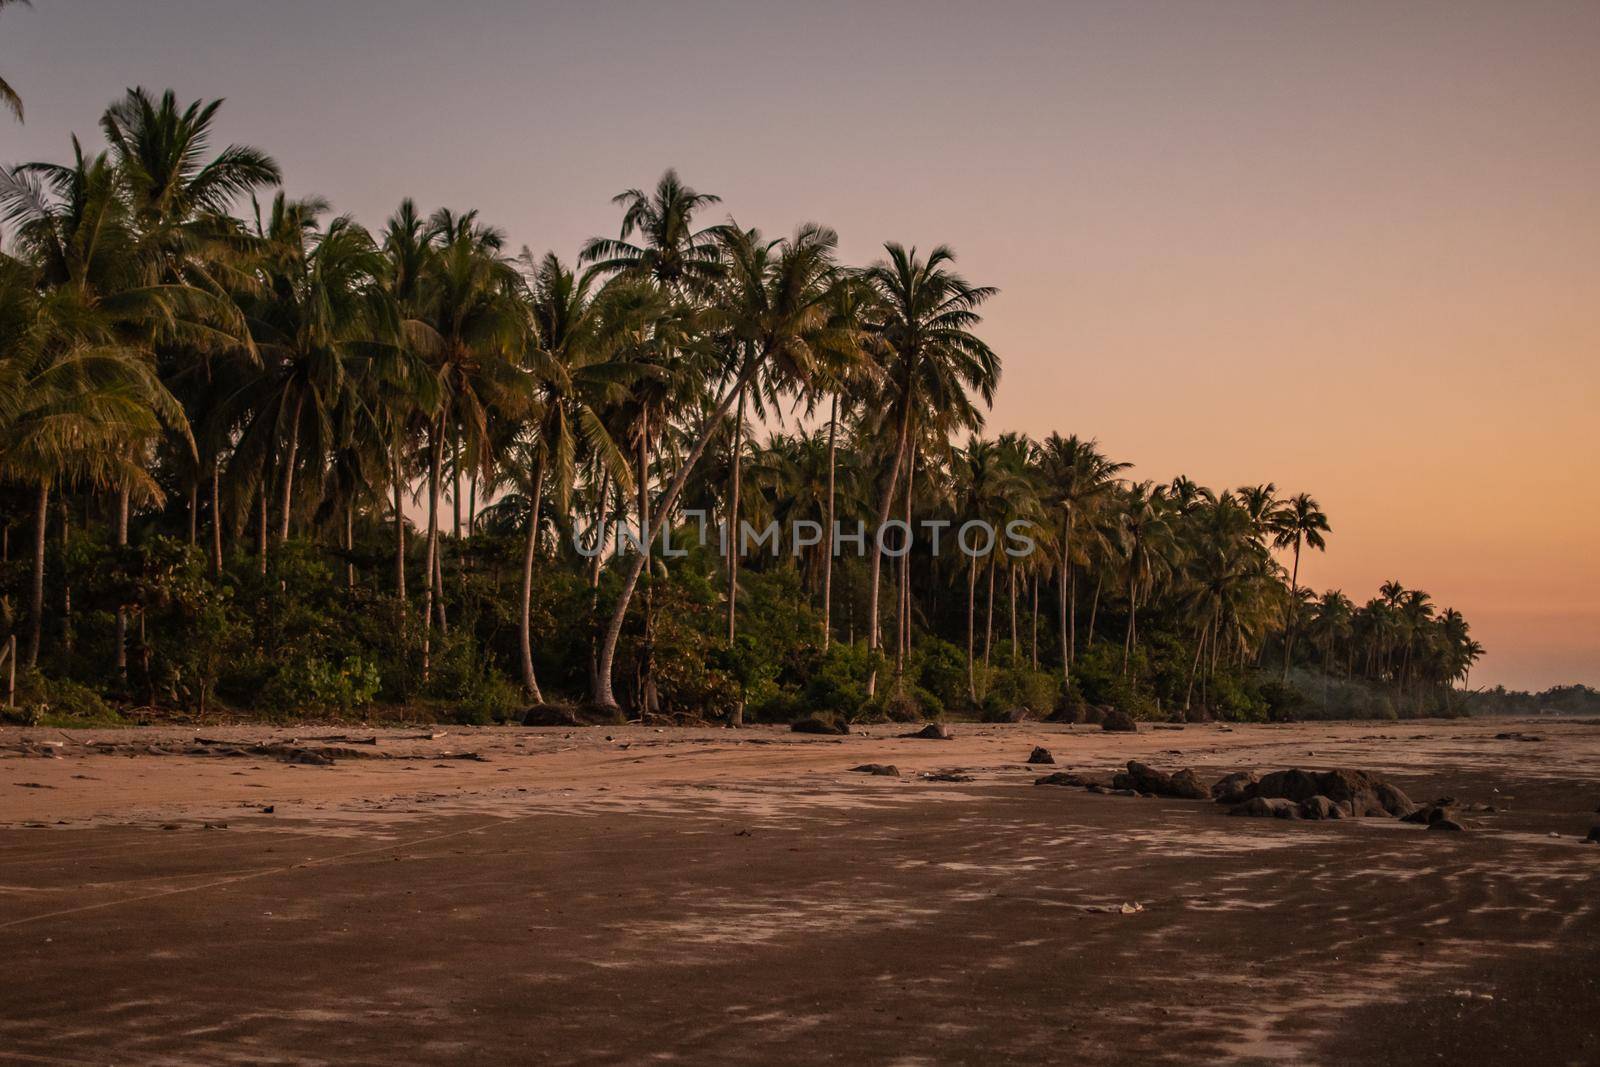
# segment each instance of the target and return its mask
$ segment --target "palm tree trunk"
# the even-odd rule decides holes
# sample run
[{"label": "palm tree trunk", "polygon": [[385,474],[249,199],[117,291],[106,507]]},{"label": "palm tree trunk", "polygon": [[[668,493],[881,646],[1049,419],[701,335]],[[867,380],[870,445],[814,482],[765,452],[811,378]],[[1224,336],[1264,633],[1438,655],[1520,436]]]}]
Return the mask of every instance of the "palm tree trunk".
[{"label": "palm tree trunk", "polygon": [[1017,629],[1017,596],[1016,567],[1014,562],[1008,562],[1008,575],[1010,610],[1009,615],[1009,638],[1012,646],[1011,653],[1011,659],[1013,666],[1017,664],[1020,654],[1020,641]]},{"label": "palm tree trunk", "polygon": [[292,491],[299,444],[299,431],[303,413],[304,393],[296,400],[293,417],[288,432],[288,446],[284,470],[281,506],[281,524],[279,534],[280,543],[287,541],[289,535],[292,509]]},{"label": "palm tree trunk", "polygon": [[896,679],[902,677],[906,658],[910,650],[910,608],[911,600],[910,577],[911,556],[910,549],[912,508],[917,457],[917,451],[913,446],[908,455],[904,513],[906,526],[906,550],[900,561],[900,579],[897,597],[897,640],[895,674]]},{"label": "palm tree trunk", "polygon": [[995,580],[997,565],[991,552],[987,566],[988,573],[985,635],[984,648],[984,659],[985,667],[989,668],[994,624],[994,604]]},{"label": "palm tree trunk", "polygon": [[428,681],[431,665],[431,632],[433,624],[434,602],[440,591],[436,580],[438,547],[438,492],[440,479],[442,446],[439,436],[443,416],[429,427],[428,524],[425,558],[425,588],[422,638],[423,680]]},{"label": "palm tree trunk", "polygon": [[459,425],[452,425],[451,442],[452,484],[451,493],[453,528],[453,537],[458,540],[461,536],[461,475]]},{"label": "palm tree trunk", "polygon": [[197,545],[198,533],[199,483],[198,475],[191,480],[189,487],[188,512],[188,545],[193,546]]},{"label": "palm tree trunk", "polygon": [[265,576],[267,572],[268,534],[269,519],[268,515],[270,486],[269,469],[264,462],[261,477],[258,512],[258,561],[260,574]]},{"label": "palm tree trunk", "polygon": [[[127,627],[127,614],[124,606],[119,605],[116,612],[115,625],[115,666],[120,678],[125,682],[127,673],[127,651],[126,647]],[[127,546],[130,497],[129,489],[125,486],[118,491],[116,530],[116,544],[119,548]]]},{"label": "palm tree trunk", "polygon": [[531,700],[543,704],[543,699],[534,670],[531,648],[531,598],[534,564],[538,540],[539,514],[542,501],[542,485],[544,473],[544,458],[542,450],[534,464],[529,527],[523,563],[523,578],[521,592],[519,639],[523,685]]},{"label": "palm tree trunk", "polygon": [[1034,671],[1038,671],[1038,631],[1039,609],[1039,572],[1036,566],[1032,571],[1032,603],[1031,666]]},{"label": "palm tree trunk", "polygon": [[731,451],[731,481],[728,517],[728,529],[729,539],[726,564],[727,582],[727,616],[726,625],[727,639],[731,647],[736,635],[737,590],[740,540],[740,504],[743,428],[745,405],[745,390],[739,389]]},{"label": "palm tree trunk", "polygon": [[210,473],[211,485],[211,526],[212,530],[211,545],[211,567],[213,576],[220,575],[222,567],[223,546],[222,535],[222,510],[220,494],[220,466],[217,457],[212,457]]},{"label": "palm tree trunk", "polygon": [[902,415],[894,459],[878,506],[876,526],[870,534],[874,541],[870,564],[868,618],[868,643],[869,657],[874,663],[869,672],[866,689],[869,698],[875,695],[877,675],[874,654],[879,648],[879,585],[883,554],[877,546],[878,534],[888,519],[900,470],[904,463],[909,441],[910,423],[910,409],[908,405]]},{"label": "palm tree trunk", "polygon": [[608,470],[602,472],[601,480],[597,503],[597,516],[594,549],[595,553],[590,562],[589,583],[592,589],[597,589],[602,568],[604,551],[608,539],[607,530],[608,509],[611,491],[610,474]]},{"label": "palm tree trunk", "polygon": [[1074,637],[1069,630],[1068,603],[1068,587],[1071,580],[1070,545],[1070,536],[1072,521],[1071,507],[1065,505],[1061,562],[1061,572],[1058,591],[1059,629],[1062,660],[1062,675],[1064,683],[1070,683],[1070,670]]},{"label": "palm tree trunk", "polygon": [[405,573],[406,535],[402,501],[404,481],[402,471],[400,439],[397,435],[392,447],[392,472],[395,539],[395,585],[397,598],[403,602],[406,597],[406,577]]},{"label": "palm tree trunk", "polygon": [[1086,650],[1092,646],[1095,638],[1095,627],[1098,605],[1100,598],[1104,575],[1103,570],[1097,576],[1095,591],[1092,599],[1085,644]]},{"label": "palm tree trunk", "polygon": [[967,602],[967,671],[969,687],[969,698],[974,705],[978,704],[975,677],[975,600],[977,565],[977,556],[969,556]]},{"label": "palm tree trunk", "polygon": [[345,504],[345,549],[348,555],[346,567],[347,577],[347,590],[353,591],[355,587],[355,566],[353,560],[354,543],[353,538],[353,501],[347,500]]},{"label": "palm tree trunk", "polygon": [[[613,709],[618,707],[613,690],[611,674],[617,647],[631,597],[647,561],[647,552],[639,552],[629,566],[615,606],[608,622],[591,682],[592,703],[602,708]],[[671,512],[694,467],[704,452],[721,419],[725,417],[732,406],[736,393],[747,386],[761,364],[760,360],[752,362],[720,400],[688,455],[679,468],[662,499],[655,525],[660,525]],[[655,532],[653,528],[645,533],[646,549],[653,542]]]},{"label": "palm tree trunk", "polygon": [[1128,672],[1130,661],[1136,642],[1137,595],[1135,566],[1130,555],[1127,590],[1129,602],[1129,612],[1125,636],[1124,655],[1122,672],[1125,677]]},{"label": "palm tree trunk", "polygon": [[1285,610],[1285,642],[1282,682],[1286,684],[1290,667],[1294,632],[1294,621],[1298,607],[1298,589],[1297,578],[1301,544],[1300,538],[1297,534],[1294,546],[1294,559],[1291,583],[1291,596]]},{"label": "palm tree trunk", "polygon": [[822,647],[824,652],[828,651],[831,635],[831,602],[834,549],[836,455],[836,445],[838,414],[838,394],[834,393],[831,400],[828,442],[827,496],[826,505],[822,611],[823,624]]},{"label": "palm tree trunk", "polygon": [[42,482],[39,488],[36,506],[34,552],[30,600],[29,641],[26,663],[30,670],[37,666],[42,636],[42,624],[44,601],[44,576],[49,497],[49,482]]}]

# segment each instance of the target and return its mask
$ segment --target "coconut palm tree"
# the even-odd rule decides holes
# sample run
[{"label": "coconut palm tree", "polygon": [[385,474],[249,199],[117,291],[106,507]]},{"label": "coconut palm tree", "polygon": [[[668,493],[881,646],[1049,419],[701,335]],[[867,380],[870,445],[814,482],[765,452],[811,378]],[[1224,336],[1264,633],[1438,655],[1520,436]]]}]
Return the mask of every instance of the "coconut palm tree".
[{"label": "coconut palm tree", "polygon": [[1094,439],[1084,440],[1075,435],[1065,437],[1053,432],[1041,445],[1040,469],[1043,503],[1047,510],[1059,509],[1062,519],[1059,541],[1060,560],[1058,602],[1063,681],[1070,681],[1071,662],[1075,655],[1076,605],[1071,602],[1075,588],[1072,552],[1074,530],[1085,512],[1107,498],[1116,485],[1118,476],[1131,465],[1107,459]]},{"label": "coconut palm tree", "polygon": [[[884,246],[887,257],[866,270],[865,278],[877,291],[878,309],[868,329],[883,377],[879,405],[884,429],[893,432],[892,461],[882,480],[874,530],[881,530],[887,521],[902,472],[906,471],[915,427],[927,413],[936,413],[957,426],[977,431],[982,421],[969,393],[976,392],[986,407],[992,403],[1000,372],[1000,359],[971,331],[982,321],[977,309],[997,292],[995,288],[973,286],[952,269],[955,257],[948,247],[938,246],[922,259],[913,248],[890,242]],[[878,607],[882,549],[871,552],[868,591],[868,650],[878,651],[880,631]],[[875,663],[866,684],[869,697],[876,691]]]},{"label": "coconut palm tree", "polygon": [[1278,548],[1293,548],[1293,564],[1291,575],[1290,597],[1285,608],[1284,627],[1284,659],[1282,679],[1286,684],[1291,662],[1295,620],[1299,604],[1298,570],[1302,546],[1321,551],[1327,546],[1323,535],[1331,530],[1328,521],[1315,500],[1309,494],[1301,493],[1283,502],[1269,522],[1274,546]]},{"label": "coconut palm tree", "polygon": [[592,699],[600,707],[616,708],[611,679],[612,664],[631,596],[647,561],[649,551],[710,440],[740,392],[760,378],[778,390],[808,382],[824,361],[820,351],[834,344],[826,307],[838,275],[834,257],[838,237],[829,229],[812,225],[801,226],[790,238],[769,243],[756,232],[729,225],[718,234],[728,263],[728,283],[711,321],[728,342],[722,346],[723,368],[718,377],[727,384],[667,488],[644,532],[645,550],[636,554],[629,565],[597,656]]}]

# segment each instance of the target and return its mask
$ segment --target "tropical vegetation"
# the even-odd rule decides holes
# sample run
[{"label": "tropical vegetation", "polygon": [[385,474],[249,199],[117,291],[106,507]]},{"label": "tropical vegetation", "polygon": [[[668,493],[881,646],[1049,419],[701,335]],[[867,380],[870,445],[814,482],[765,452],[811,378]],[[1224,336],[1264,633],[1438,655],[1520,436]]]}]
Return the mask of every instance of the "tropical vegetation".
[{"label": "tropical vegetation", "polygon": [[[476,721],[514,718],[530,705],[566,703],[594,714],[733,721],[801,716],[1086,715],[1109,704],[1146,718],[1459,712],[1461,688],[1482,651],[1461,614],[1393,581],[1364,602],[1300,585],[1302,555],[1325,549],[1331,523],[1310,494],[1138,478],[1086,435],[984,434],[1003,361],[979,335],[992,288],[967,281],[951,249],[886,242],[874,263],[844,264],[833,231],[808,222],[779,237],[745,227],[669,169],[654,186],[620,193],[615,226],[568,257],[520,248],[474,211],[403,204],[376,230],[314,198],[289,198],[273,158],[252,146],[211,144],[219,104],[133,90],[104,112],[101,148],[72,141],[69,162],[19,164],[0,175],[0,633],[15,638],[25,700],[41,706],[250,714],[354,713],[375,704]],[[967,534],[974,521],[1027,532],[1034,551]]]}]

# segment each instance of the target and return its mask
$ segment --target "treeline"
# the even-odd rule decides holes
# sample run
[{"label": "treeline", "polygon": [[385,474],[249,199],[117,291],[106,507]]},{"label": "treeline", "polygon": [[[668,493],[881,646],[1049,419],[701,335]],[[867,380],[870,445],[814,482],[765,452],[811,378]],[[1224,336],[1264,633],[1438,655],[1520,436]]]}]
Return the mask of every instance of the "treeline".
[{"label": "treeline", "polygon": [[[408,200],[375,233],[317,199],[288,199],[272,158],[251,146],[209,147],[217,105],[133,90],[102,116],[103,150],[73,142],[70,163],[24,163],[0,174],[0,501],[0,614],[36,703],[112,715],[107,704],[297,712],[396,702],[480,720],[510,717],[531,701],[570,700],[600,712],[703,717],[1048,712],[1109,703],[1141,715],[1295,716],[1309,707],[1292,667],[1381,686],[1384,715],[1456,710],[1449,695],[1482,652],[1460,615],[1392,582],[1362,605],[1299,585],[1301,554],[1323,549],[1330,523],[1310,495],[1280,496],[1272,484],[1214,491],[1188,480],[1140,481],[1084,437],[981,436],[1002,363],[976,332],[993,289],[963,279],[949,249],[889,245],[866,267],[840,263],[833,231],[810,223],[777,240],[728,220],[704,224],[718,202],[667,172],[652,189],[622,192],[617,237],[590,240],[572,261],[510,248],[474,211],[421,211]],[[936,551],[921,537],[905,555],[880,550],[875,529],[1030,523],[1033,553]],[[743,555],[692,535],[699,515],[716,525],[814,524],[824,535],[796,551]],[[866,528],[865,552],[832,534]],[[619,519],[653,547],[631,552]],[[662,552],[663,534],[688,553]]]}]

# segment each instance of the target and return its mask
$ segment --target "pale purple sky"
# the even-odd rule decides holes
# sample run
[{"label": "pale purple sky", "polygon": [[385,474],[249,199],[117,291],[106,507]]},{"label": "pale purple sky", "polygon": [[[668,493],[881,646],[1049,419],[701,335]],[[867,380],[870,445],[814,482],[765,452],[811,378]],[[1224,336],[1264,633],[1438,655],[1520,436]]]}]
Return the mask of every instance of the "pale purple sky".
[{"label": "pale purple sky", "polygon": [[1317,495],[1335,524],[1328,553],[1303,565],[1303,578],[1364,600],[1391,577],[1464,611],[1491,652],[1473,682],[1600,682],[1600,556],[1589,543],[1600,516],[1600,455],[1593,412],[1600,392],[1600,4],[1590,0],[1081,3],[489,3],[40,0],[0,16],[0,70],[25,98],[27,125],[0,119],[0,161],[64,157],[69,130],[94,138],[97,113],[127,86],[174,87],[184,99],[226,97],[221,135],[270,150],[284,166],[292,194],[320,193],[375,227],[405,194],[425,206],[476,207],[520,244],[572,257],[583,238],[615,229],[611,195],[674,166],[745,223],[778,232],[810,218],[838,228],[847,257],[868,260],[883,240],[954,245],[971,280],[1001,286],[985,327],[1007,368],[991,428],[1092,435],[1148,478],[1186,474],[1214,486],[1269,480]]}]

